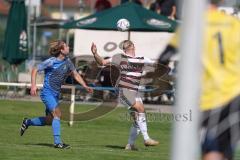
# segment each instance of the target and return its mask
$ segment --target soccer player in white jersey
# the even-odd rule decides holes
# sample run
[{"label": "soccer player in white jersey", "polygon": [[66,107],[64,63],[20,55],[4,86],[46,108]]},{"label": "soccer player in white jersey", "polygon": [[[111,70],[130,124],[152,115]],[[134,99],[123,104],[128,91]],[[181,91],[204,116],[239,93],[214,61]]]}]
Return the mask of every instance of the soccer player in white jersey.
[{"label": "soccer player in white jersey", "polygon": [[92,42],[91,50],[97,63],[101,65],[107,65],[111,63],[118,66],[120,72],[120,76],[115,86],[119,88],[119,96],[120,100],[124,105],[128,106],[129,111],[134,120],[133,124],[130,130],[130,134],[129,136],[128,143],[125,148],[127,150],[136,150],[138,149],[133,145],[140,131],[142,133],[144,140],[144,146],[155,146],[159,144],[159,142],[150,138],[148,134],[147,127],[146,116],[144,106],[141,98],[138,91],[143,70],[145,64],[153,64],[154,62],[147,58],[143,57],[139,57],[135,55],[135,47],[132,41],[128,40],[124,40],[122,48],[124,53],[114,55],[114,56],[108,59],[104,59],[97,54],[97,49],[96,45]]}]

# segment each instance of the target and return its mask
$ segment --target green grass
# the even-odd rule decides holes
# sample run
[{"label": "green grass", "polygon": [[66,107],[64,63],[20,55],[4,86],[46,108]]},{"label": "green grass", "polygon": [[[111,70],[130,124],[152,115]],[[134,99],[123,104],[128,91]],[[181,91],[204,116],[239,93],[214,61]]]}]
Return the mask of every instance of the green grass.
[{"label": "green grass", "polygon": [[[7,160],[53,160],[131,160],[168,160],[170,156],[169,150],[170,146],[170,134],[171,126],[169,122],[150,122],[148,125],[150,136],[160,141],[160,145],[155,147],[144,147],[142,136],[139,136],[136,144],[140,151],[125,151],[123,148],[127,142],[129,130],[131,123],[125,119],[121,119],[122,115],[127,113],[127,108],[118,108],[112,112],[101,118],[92,121],[84,122],[77,122],[71,127],[69,127],[67,122],[62,122],[62,137],[65,142],[71,145],[71,149],[67,150],[59,150],[52,147],[53,140],[52,135],[52,131],[50,126],[40,127],[29,127],[23,137],[19,137],[19,128],[23,117],[27,117],[31,118],[44,115],[44,109],[43,104],[39,102],[17,101],[0,100],[0,159]],[[86,110],[92,107],[82,105],[77,107],[77,111]]]}]

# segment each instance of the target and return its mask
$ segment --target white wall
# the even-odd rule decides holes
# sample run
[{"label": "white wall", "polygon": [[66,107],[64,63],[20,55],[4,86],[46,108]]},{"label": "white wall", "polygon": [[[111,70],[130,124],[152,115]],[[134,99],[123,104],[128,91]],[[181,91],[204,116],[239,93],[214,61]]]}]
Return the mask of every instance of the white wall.
[{"label": "white wall", "polygon": [[[96,43],[98,50],[99,54],[104,57],[111,56],[117,53],[121,53],[122,51],[119,47],[121,42],[124,40],[128,39],[128,32],[111,31],[107,31],[89,30],[76,29],[75,31],[74,38],[74,49],[73,54],[74,56],[87,55],[91,55],[90,47],[91,47],[92,42]],[[134,42],[136,49],[136,54],[138,55],[142,55],[152,59],[157,59],[168,43],[171,38],[173,34],[174,33],[162,32],[131,32],[130,39]]]}]

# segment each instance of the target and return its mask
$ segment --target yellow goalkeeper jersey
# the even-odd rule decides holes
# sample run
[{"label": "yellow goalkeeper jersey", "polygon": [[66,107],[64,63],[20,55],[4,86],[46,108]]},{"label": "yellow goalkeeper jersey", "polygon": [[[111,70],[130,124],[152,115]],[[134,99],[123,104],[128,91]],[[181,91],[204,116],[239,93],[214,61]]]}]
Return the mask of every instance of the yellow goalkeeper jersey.
[{"label": "yellow goalkeeper jersey", "polygon": [[[225,14],[215,10],[208,10],[206,17],[206,25],[204,35],[204,50],[202,60],[203,67],[202,78],[202,92],[201,96],[200,105],[202,110],[208,110],[220,107],[226,104],[235,97],[240,94],[240,21],[234,17]],[[171,45],[177,46],[178,36],[175,36],[171,42]]]}]

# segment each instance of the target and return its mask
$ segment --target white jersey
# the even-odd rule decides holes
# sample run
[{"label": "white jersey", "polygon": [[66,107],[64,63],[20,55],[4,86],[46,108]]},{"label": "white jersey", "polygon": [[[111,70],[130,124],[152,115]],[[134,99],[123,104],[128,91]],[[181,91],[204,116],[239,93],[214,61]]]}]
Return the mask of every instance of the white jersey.
[{"label": "white jersey", "polygon": [[108,60],[119,67],[120,72],[120,76],[117,85],[117,87],[130,89],[132,90],[136,90],[136,92],[139,88],[140,83],[142,76],[143,71],[145,64],[152,64],[155,62],[145,57],[132,57],[128,55],[124,54],[117,54]]}]

